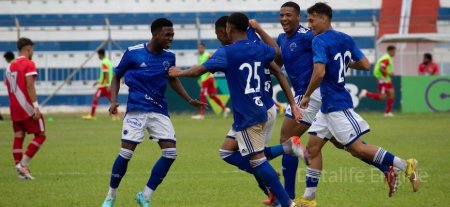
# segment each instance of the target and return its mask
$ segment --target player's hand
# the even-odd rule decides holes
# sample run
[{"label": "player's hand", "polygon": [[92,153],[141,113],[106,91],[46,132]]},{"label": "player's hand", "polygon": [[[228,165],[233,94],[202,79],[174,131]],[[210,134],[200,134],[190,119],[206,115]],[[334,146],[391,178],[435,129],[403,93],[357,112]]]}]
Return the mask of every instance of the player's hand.
[{"label": "player's hand", "polygon": [[261,27],[257,21],[256,19],[250,19],[249,22],[249,26],[256,30],[262,29],[261,28]]},{"label": "player's hand", "polygon": [[304,109],[306,109],[308,107],[310,99],[310,97],[304,96],[303,97],[300,103],[300,107]]},{"label": "player's hand", "polygon": [[176,67],[174,67],[174,66],[170,68],[168,72],[169,76],[172,77],[178,77],[179,75],[182,71],[180,68]]},{"label": "player's hand", "polygon": [[95,81],[93,84],[94,87],[98,85],[98,81]]},{"label": "player's hand", "polygon": [[119,105],[117,102],[112,102],[110,106],[109,111],[110,115],[116,115],[118,110],[117,109]]},{"label": "player's hand", "polygon": [[39,120],[40,119],[42,115],[38,107],[35,107],[34,110],[33,119],[35,120]]},{"label": "player's hand", "polygon": [[193,106],[198,108],[201,107],[207,107],[208,105],[209,104],[200,101],[196,99],[191,99],[188,103]]},{"label": "player's hand", "polygon": [[292,116],[293,115],[294,115],[295,121],[298,123],[300,123],[300,121],[303,117],[303,115],[300,108],[297,104],[292,105],[294,106],[291,105]]}]

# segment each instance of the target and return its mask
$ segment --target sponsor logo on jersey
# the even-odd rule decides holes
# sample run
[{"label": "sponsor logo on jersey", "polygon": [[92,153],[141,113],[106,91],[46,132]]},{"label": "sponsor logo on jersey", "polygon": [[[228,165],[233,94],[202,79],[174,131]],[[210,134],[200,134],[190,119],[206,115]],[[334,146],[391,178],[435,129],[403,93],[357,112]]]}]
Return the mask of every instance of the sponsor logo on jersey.
[{"label": "sponsor logo on jersey", "polygon": [[[126,121],[126,123],[133,127],[138,128],[142,127],[142,123],[136,118],[127,118]],[[125,134],[125,131],[124,132]]]},{"label": "sponsor logo on jersey", "polygon": [[261,96],[258,96],[253,98],[256,105],[259,106],[264,106],[262,100],[261,101]]},{"label": "sponsor logo on jersey", "polygon": [[147,67],[148,66],[144,63],[146,62],[142,62],[140,65],[141,68]]}]

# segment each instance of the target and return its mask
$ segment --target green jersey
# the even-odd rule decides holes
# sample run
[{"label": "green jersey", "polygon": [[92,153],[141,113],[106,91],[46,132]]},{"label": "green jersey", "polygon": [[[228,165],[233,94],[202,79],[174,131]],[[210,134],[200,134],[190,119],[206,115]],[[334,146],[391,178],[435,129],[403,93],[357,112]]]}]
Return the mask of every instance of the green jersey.
[{"label": "green jersey", "polygon": [[[210,53],[205,51],[204,53],[203,51],[203,53],[199,55],[198,60],[198,65],[200,65],[207,61],[209,59],[210,55]],[[200,81],[202,82],[210,78],[211,77],[213,77],[211,73],[207,72],[200,76]]]},{"label": "green jersey", "polygon": [[[381,79],[382,79],[386,82],[390,82],[391,81],[391,77],[390,77],[393,71],[393,62],[392,58],[389,54],[385,54],[377,61],[374,67],[374,71],[373,73],[376,78],[380,80]],[[381,66],[385,67],[386,69],[386,75],[384,76],[381,70]]]},{"label": "green jersey", "polygon": [[[105,56],[102,60],[102,62],[100,70],[100,75],[98,81],[98,87],[101,87],[110,86],[112,80],[113,74],[113,69],[111,61],[107,58]],[[108,76],[105,81],[104,75],[105,71],[106,72]]]}]

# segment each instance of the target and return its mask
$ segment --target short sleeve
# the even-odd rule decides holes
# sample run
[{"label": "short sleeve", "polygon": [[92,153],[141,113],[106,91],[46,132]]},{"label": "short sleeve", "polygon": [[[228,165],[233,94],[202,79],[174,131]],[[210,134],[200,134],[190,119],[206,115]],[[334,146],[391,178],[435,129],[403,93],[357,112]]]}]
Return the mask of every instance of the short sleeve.
[{"label": "short sleeve", "polygon": [[360,61],[361,59],[365,58],[365,56],[359,48],[351,37],[350,38],[351,44],[351,48],[352,60],[356,62]]},{"label": "short sleeve", "polygon": [[317,37],[315,38],[314,38],[312,42],[313,58],[313,63],[320,63],[327,64],[327,59],[325,42],[321,39]]},{"label": "short sleeve", "polygon": [[224,72],[227,67],[227,56],[224,47],[220,47],[204,64],[203,62],[203,65],[208,71],[213,73],[219,71],[220,71]]},{"label": "short sleeve", "polygon": [[29,61],[26,68],[25,76],[37,76],[38,73],[37,72],[35,63],[33,61]]},{"label": "short sleeve", "polygon": [[125,74],[126,70],[132,66],[132,57],[129,50],[127,49],[124,54],[120,62],[116,68],[114,69],[114,73],[120,76],[123,76]]},{"label": "short sleeve", "polygon": [[247,38],[251,41],[260,41],[260,39],[258,35],[256,34],[255,30],[251,27],[249,27],[247,31]]}]

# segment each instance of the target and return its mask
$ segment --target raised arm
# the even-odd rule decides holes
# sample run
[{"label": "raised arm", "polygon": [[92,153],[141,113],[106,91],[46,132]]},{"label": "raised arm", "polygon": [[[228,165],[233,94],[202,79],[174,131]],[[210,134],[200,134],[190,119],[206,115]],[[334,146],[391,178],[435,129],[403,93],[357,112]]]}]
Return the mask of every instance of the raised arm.
[{"label": "raised arm", "polygon": [[276,42],[265,32],[259,24],[256,19],[251,19],[249,22],[250,27],[252,27],[255,31],[261,38],[265,43],[275,48],[275,63],[280,67],[283,65],[281,57],[281,52],[280,48]]},{"label": "raised arm", "polygon": [[209,71],[202,65],[196,65],[198,66],[194,66],[186,70],[181,70],[180,68],[176,67],[171,67],[169,70],[169,76],[172,77],[197,77]]}]

